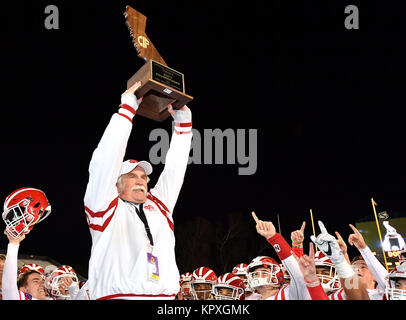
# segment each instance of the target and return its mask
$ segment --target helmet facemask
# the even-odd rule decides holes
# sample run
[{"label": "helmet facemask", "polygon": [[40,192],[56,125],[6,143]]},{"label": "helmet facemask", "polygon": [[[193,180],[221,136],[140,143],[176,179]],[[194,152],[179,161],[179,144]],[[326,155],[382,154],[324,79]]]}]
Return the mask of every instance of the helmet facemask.
[{"label": "helmet facemask", "polygon": [[212,283],[208,281],[193,281],[195,282],[191,282],[191,286],[193,298],[196,300],[208,300],[210,297],[212,289]]},{"label": "helmet facemask", "polygon": [[[278,272],[282,271],[278,265],[267,265],[265,266],[258,266],[248,273],[248,281],[251,288],[255,290],[259,287],[263,286],[268,285],[276,287],[279,287],[280,283],[280,281],[277,277]],[[257,270],[261,267],[261,268],[265,268],[268,270]]]},{"label": "helmet facemask", "polygon": [[193,298],[191,286],[190,281],[186,281],[181,284],[180,289],[181,294],[184,300],[192,300]]},{"label": "helmet facemask", "polygon": [[406,280],[406,278],[390,278],[387,282],[387,284],[385,290],[385,294],[387,299],[390,300],[406,300],[406,289],[402,289],[396,288],[396,283],[400,280]]},{"label": "helmet facemask", "polygon": [[4,221],[5,221],[8,233],[15,239],[25,233],[29,231],[33,228],[34,224],[38,222],[41,216],[31,212],[29,205],[32,200],[27,198],[22,200],[16,204],[11,206],[3,212],[2,216]]},{"label": "helmet facemask", "polygon": [[[326,265],[316,265],[316,273],[321,285],[325,292],[329,294],[339,289],[341,285],[340,284],[339,280],[335,267]],[[328,270],[328,274],[322,273],[320,271],[321,268]]]},{"label": "helmet facemask", "polygon": [[221,284],[219,285],[214,285],[213,288],[212,293],[216,301],[217,300],[240,300],[242,295],[244,294],[244,290],[243,289],[234,287],[229,285]]}]

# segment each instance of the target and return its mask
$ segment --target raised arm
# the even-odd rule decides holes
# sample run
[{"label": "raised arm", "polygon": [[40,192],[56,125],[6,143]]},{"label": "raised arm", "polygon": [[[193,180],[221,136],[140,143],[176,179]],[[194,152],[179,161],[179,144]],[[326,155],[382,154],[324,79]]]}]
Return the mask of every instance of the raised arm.
[{"label": "raised arm", "polygon": [[256,214],[252,211],[252,215],[256,223],[256,231],[262,236],[272,245],[286,269],[292,278],[288,287],[290,299],[293,300],[310,300],[310,296],[305,283],[301,270],[295,257],[293,256],[291,248],[281,234],[277,233],[273,223],[269,221],[263,221],[257,218]]},{"label": "raised arm", "polygon": [[303,257],[303,247],[304,235],[304,231],[306,224],[305,220],[304,222],[303,220],[301,228],[298,230],[293,231],[291,234],[292,248],[292,250],[296,256],[300,258],[302,255]]},{"label": "raised arm", "polygon": [[164,202],[171,215],[175,205],[183,183],[189,157],[192,135],[192,115],[190,110],[186,105],[179,110],[173,110],[171,105],[167,109],[171,114],[175,122],[174,131],[172,135],[170,146],[165,159],[165,166],[155,186],[150,191],[151,194]]},{"label": "raised arm", "polygon": [[315,255],[314,250],[313,243],[310,243],[309,255],[303,255],[297,258],[299,266],[302,272],[308,290],[312,300],[329,300],[329,299],[322,287],[319,279],[317,275],[315,263]]},{"label": "raised arm", "polygon": [[336,268],[337,273],[348,300],[370,300],[364,284],[357,276],[349,263],[346,259],[344,254],[340,247],[336,238],[329,233],[323,223],[320,221],[318,222],[321,232],[317,237],[312,235],[311,239],[324,254],[332,261]]},{"label": "raised arm", "polygon": [[4,266],[2,281],[2,290],[3,300],[20,300],[19,290],[17,284],[18,258],[18,253],[20,242],[25,238],[25,234],[20,235],[19,237],[15,239],[11,236],[10,236],[6,230],[4,233],[7,237],[9,241],[6,258]]},{"label": "raised arm", "polygon": [[120,107],[117,113],[114,113],[109,122],[97,147],[94,151],[89,166],[89,179],[84,199],[86,212],[88,213],[88,218],[104,218],[95,214],[108,208],[112,200],[118,196],[116,184],[124,157],[128,141],[132,128],[132,120],[138,108],[139,103],[134,93],[142,83],[138,82],[122,94]]},{"label": "raised arm", "polygon": [[356,247],[359,251],[367,264],[368,267],[378,284],[381,288],[385,288],[386,284],[385,277],[387,276],[388,272],[386,269],[373,254],[370,249],[366,244],[362,235],[352,224],[349,225],[353,232],[349,237],[348,241],[351,245]]}]

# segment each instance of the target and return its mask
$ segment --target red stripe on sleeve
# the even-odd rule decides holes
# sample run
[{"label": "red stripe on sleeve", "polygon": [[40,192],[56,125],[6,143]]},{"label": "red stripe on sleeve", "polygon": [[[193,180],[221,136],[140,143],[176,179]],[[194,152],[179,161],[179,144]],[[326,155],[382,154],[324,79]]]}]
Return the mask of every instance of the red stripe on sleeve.
[{"label": "red stripe on sleeve", "polygon": [[85,207],[86,212],[93,218],[99,218],[104,216],[106,212],[108,212],[110,209],[118,204],[118,197],[116,197],[110,204],[106,210],[102,211],[94,212],[91,210],[86,206]]},{"label": "red stripe on sleeve", "polygon": [[117,113],[127,119],[132,123],[132,119],[126,115],[121,113]]},{"label": "red stripe on sleeve", "polygon": [[122,108],[128,110],[130,112],[134,115],[136,114],[136,113],[135,109],[130,106],[126,104],[122,104],[121,107]]},{"label": "red stripe on sleeve", "polygon": [[175,123],[175,126],[178,127],[192,127],[192,122],[187,122],[189,123]]}]

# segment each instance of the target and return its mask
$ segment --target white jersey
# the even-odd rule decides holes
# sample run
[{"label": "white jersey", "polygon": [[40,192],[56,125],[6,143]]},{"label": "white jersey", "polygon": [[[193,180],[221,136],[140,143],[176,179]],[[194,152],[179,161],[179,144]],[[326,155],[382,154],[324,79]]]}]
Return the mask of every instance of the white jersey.
[{"label": "white jersey", "polygon": [[190,151],[192,132],[192,123],[175,124],[175,132],[172,136],[170,147],[166,155],[165,166],[156,185],[148,193],[148,198],[143,206],[153,239],[154,245],[152,251],[152,255],[158,258],[158,266],[159,280],[151,280],[148,273],[148,263],[147,254],[150,249],[149,241],[144,225],[137,214],[134,205],[119,198],[116,186],[130,133],[132,129],[132,123],[130,118],[120,113],[116,113],[112,117],[92,157],[89,168],[89,180],[84,199],[85,211],[92,239],[92,245],[87,285],[91,299],[173,299],[179,290],[179,273],[175,258],[175,242],[173,218],[173,210],[182,185]]}]

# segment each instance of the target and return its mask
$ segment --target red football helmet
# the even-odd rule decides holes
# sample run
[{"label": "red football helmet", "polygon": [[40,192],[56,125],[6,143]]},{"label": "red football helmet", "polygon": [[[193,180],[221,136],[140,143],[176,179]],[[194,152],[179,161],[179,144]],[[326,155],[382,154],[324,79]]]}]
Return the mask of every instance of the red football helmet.
[{"label": "red football helmet", "polygon": [[192,294],[195,300],[205,300],[209,299],[212,290],[212,286],[216,283],[217,277],[213,270],[207,267],[199,267],[198,269],[194,270],[192,275],[191,284]]},{"label": "red football helmet", "polygon": [[24,233],[25,233],[33,228],[34,224],[38,223],[45,219],[51,213],[51,207],[46,197],[45,193],[38,189],[32,188],[21,188],[14,191],[5,199],[2,217],[6,224],[6,230],[13,238],[17,238]]},{"label": "red football helmet", "polygon": [[[325,292],[329,294],[341,288],[341,283],[338,277],[335,266],[331,260],[320,250],[315,253],[315,260],[316,272],[322,286]],[[325,267],[327,272],[325,273],[320,272],[317,267]]]},{"label": "red football helmet", "polygon": [[212,293],[216,300],[245,300],[245,285],[241,278],[237,275],[233,273],[225,273],[218,278],[217,282],[213,286]]},{"label": "red football helmet", "polygon": [[245,289],[246,293],[247,291],[251,292],[253,291],[251,287],[249,286],[248,279],[247,269],[248,265],[243,263],[240,263],[233,268],[232,273],[237,275],[241,278],[245,285]]},{"label": "red football helmet", "polygon": [[41,273],[42,277],[45,278],[44,274],[45,274],[43,267],[40,266],[36,264],[24,264],[20,269],[18,273],[18,277],[19,277],[26,272],[32,270],[36,271],[40,273]]},{"label": "red football helmet", "polygon": [[[247,268],[248,276],[248,280],[251,288],[255,289],[261,286],[268,285],[279,287],[284,280],[283,272],[280,267],[277,261],[269,257],[265,256],[258,256],[251,261]],[[266,271],[256,271],[259,267],[270,269]]]},{"label": "red football helmet", "polygon": [[69,299],[70,297],[69,293],[64,293],[60,291],[60,282],[63,278],[67,277],[71,277],[74,284],[78,285],[78,279],[74,269],[71,267],[66,265],[62,265],[54,271],[46,278],[45,283],[45,288],[49,296],[53,298],[60,299]]},{"label": "red football helmet", "polygon": [[385,294],[387,299],[390,300],[406,300],[406,288],[404,289],[399,286],[396,286],[397,282],[401,281],[405,282],[405,286],[406,284],[406,262],[403,262],[390,271],[386,277],[386,283]]},{"label": "red football helmet", "polygon": [[193,300],[193,298],[191,290],[191,285],[192,273],[188,272],[186,272],[180,276],[179,285],[180,283],[180,292],[184,300]]}]

